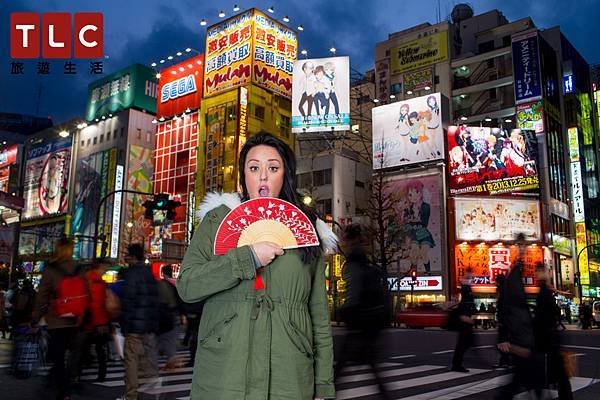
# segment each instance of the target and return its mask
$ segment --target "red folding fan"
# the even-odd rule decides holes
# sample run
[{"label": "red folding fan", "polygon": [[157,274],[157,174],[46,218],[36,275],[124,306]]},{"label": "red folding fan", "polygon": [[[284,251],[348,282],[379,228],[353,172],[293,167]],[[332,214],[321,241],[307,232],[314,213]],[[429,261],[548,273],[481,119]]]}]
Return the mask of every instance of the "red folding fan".
[{"label": "red folding fan", "polygon": [[242,203],[228,213],[221,223],[215,237],[214,248],[214,253],[218,255],[227,253],[229,249],[265,241],[276,243],[287,249],[320,245],[314,226],[306,215],[295,205],[277,198],[261,197]]}]

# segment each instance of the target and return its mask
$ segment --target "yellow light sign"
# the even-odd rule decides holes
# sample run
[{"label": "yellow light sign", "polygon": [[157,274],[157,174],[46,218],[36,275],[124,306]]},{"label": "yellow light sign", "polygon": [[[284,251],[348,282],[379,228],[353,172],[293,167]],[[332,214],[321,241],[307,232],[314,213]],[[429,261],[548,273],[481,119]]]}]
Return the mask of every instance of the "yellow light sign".
[{"label": "yellow light sign", "polygon": [[255,9],[251,9],[207,29],[205,70],[204,77],[204,96],[207,97],[251,82],[275,93],[286,97],[291,98],[293,64],[297,57],[297,33]]},{"label": "yellow light sign", "polygon": [[391,51],[391,68],[392,74],[396,74],[430,65],[436,63],[448,60],[448,31],[444,31],[423,37],[395,47]]}]

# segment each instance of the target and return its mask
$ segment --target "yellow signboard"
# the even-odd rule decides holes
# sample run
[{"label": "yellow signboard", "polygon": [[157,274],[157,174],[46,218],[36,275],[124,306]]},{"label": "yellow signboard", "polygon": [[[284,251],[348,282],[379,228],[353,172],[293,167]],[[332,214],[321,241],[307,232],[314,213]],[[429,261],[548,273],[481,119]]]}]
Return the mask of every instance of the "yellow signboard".
[{"label": "yellow signboard", "polygon": [[256,10],[254,16],[254,40],[252,81],[258,85],[277,94],[284,96],[291,99],[292,93],[292,80],[293,66],[297,56],[297,33],[265,15],[261,12]]},{"label": "yellow signboard", "polygon": [[580,276],[580,284],[585,285],[589,285],[590,281],[588,259],[588,254],[587,249],[583,250],[587,245],[587,239],[585,222],[578,222],[575,224],[576,246],[578,257],[578,265]]},{"label": "yellow signboard", "polygon": [[253,11],[249,10],[211,27],[207,30],[205,56],[204,91],[204,98],[239,86],[251,81],[251,64],[253,20]]},{"label": "yellow signboard", "polygon": [[291,98],[293,64],[297,57],[297,33],[255,9],[251,9],[207,29],[204,82],[204,97],[208,97],[224,91],[239,87],[251,81],[258,85],[285,97]]},{"label": "yellow signboard", "polygon": [[392,74],[396,74],[430,65],[436,63],[448,60],[448,35],[447,31],[443,31],[423,37],[395,47],[391,51],[391,68]]}]

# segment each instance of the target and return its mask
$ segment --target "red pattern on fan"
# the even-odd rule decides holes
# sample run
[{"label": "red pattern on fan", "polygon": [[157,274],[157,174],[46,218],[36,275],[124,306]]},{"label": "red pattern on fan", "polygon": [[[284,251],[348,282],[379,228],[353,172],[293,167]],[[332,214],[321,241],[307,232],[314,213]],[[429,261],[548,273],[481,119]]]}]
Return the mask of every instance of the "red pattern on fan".
[{"label": "red pattern on fan", "polygon": [[[287,249],[320,245],[315,228],[309,219],[298,207],[281,199],[264,197],[253,199],[242,203],[228,213],[221,223],[217,231],[214,244],[214,251],[216,255],[225,254],[232,248],[236,248],[246,244],[250,244],[266,240],[273,241]],[[264,231],[271,229],[278,232]]]}]

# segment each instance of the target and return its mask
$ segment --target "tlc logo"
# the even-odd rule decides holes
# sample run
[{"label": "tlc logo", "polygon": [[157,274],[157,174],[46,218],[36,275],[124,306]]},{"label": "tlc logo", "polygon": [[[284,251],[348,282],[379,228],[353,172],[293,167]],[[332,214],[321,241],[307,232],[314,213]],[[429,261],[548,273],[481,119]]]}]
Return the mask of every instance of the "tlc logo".
[{"label": "tlc logo", "polygon": [[[40,48],[43,58],[55,58],[64,59],[73,57],[72,52],[73,47],[75,58],[103,58],[103,13],[75,13],[73,35],[71,28],[71,14],[62,12],[42,13],[41,26],[39,13],[17,12],[10,15],[10,52],[12,58],[23,59],[40,57]],[[42,42],[40,47],[40,32]]]}]

